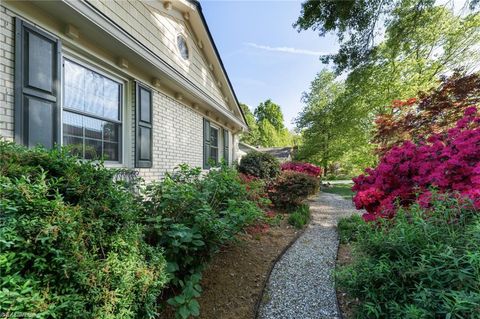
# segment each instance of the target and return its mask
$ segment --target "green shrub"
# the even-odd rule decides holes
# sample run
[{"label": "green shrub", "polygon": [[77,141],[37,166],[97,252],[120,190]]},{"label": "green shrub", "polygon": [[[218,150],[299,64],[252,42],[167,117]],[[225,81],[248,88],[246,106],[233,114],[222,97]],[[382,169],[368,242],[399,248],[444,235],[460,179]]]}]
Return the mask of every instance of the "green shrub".
[{"label": "green shrub", "polygon": [[309,207],[307,204],[303,204],[298,207],[294,212],[289,215],[288,220],[289,224],[290,224],[296,228],[299,229],[303,228],[309,221],[310,219],[310,212]]},{"label": "green shrub", "polygon": [[458,202],[452,196],[434,200],[433,205],[427,212],[417,204],[407,209],[401,209],[392,220],[381,220],[376,223],[363,224],[356,235],[357,241],[354,245],[355,260],[353,264],[340,268],[337,274],[338,284],[345,289],[352,298],[358,298],[360,303],[356,312],[358,318],[480,318],[480,218],[477,212],[465,205]]},{"label": "green shrub", "polygon": [[261,216],[262,214],[255,202],[248,200],[249,196],[245,186],[241,181],[236,171],[225,166],[212,170],[200,179],[201,170],[182,165],[177,172],[167,175],[163,181],[149,184],[144,191],[147,234],[147,240],[153,246],[163,250],[168,263],[171,291],[168,303],[176,308],[178,317],[185,318],[189,316],[198,314],[198,304],[195,299],[200,295],[201,291],[199,280],[202,269],[211,256],[226,242],[234,240],[236,234]]},{"label": "green shrub", "polygon": [[46,151],[39,148],[29,149],[0,141],[0,209],[1,213],[0,252],[0,313],[33,313],[42,318],[121,318],[155,317],[157,309],[157,298],[167,280],[165,269],[166,263],[161,251],[153,249],[143,241],[144,230],[137,198],[120,184],[113,181],[116,171],[105,169],[103,165],[80,161],[61,150]]},{"label": "green shrub", "polygon": [[269,196],[273,203],[278,207],[294,207],[299,205],[310,195],[312,195],[319,191],[319,179],[315,177],[306,174],[293,171],[284,171],[274,182],[269,191]]},{"label": "green shrub", "polygon": [[280,165],[278,160],[269,153],[256,152],[251,152],[243,156],[238,167],[239,172],[249,175],[264,179],[270,179],[274,178],[278,176],[280,172]]},{"label": "green shrub", "polygon": [[358,236],[359,231],[364,228],[365,222],[360,215],[354,215],[349,217],[340,219],[337,226],[341,243],[347,243],[356,241]]}]

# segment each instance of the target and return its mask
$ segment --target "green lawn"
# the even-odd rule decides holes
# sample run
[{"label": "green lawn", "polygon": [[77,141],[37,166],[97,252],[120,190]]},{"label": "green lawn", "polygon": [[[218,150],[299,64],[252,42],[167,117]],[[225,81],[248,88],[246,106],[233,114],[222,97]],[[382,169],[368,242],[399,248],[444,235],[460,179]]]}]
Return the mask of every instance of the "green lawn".
[{"label": "green lawn", "polygon": [[343,197],[344,199],[351,200],[354,194],[354,192],[350,188],[354,185],[352,184],[335,184],[328,187],[323,187],[322,186],[321,191],[328,193],[332,193],[337,194]]}]

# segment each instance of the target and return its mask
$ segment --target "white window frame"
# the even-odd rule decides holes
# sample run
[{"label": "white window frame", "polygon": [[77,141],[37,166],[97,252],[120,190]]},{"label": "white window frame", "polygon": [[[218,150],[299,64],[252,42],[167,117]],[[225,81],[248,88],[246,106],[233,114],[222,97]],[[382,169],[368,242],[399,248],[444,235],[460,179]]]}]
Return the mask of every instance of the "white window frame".
[{"label": "white window frame", "polygon": [[127,119],[126,103],[125,102],[128,98],[127,92],[130,87],[127,79],[106,69],[98,64],[82,56],[79,56],[68,50],[63,50],[61,58],[61,66],[60,111],[60,135],[59,142],[63,147],[63,122],[64,100],[65,79],[64,74],[65,69],[64,64],[65,60],[69,60],[83,67],[99,74],[120,84],[121,88],[120,103],[120,122],[119,161],[111,161],[105,160],[104,162],[107,167],[126,167],[129,161],[127,157],[126,128],[130,123]]}]

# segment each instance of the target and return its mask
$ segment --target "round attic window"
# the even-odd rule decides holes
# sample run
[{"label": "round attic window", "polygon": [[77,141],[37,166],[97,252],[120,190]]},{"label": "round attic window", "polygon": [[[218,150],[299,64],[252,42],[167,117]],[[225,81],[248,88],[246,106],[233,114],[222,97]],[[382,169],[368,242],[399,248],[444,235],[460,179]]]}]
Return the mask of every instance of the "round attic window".
[{"label": "round attic window", "polygon": [[177,36],[177,46],[179,50],[181,57],[185,60],[187,60],[189,57],[189,52],[187,44],[187,42],[184,36],[180,34],[180,35]]}]

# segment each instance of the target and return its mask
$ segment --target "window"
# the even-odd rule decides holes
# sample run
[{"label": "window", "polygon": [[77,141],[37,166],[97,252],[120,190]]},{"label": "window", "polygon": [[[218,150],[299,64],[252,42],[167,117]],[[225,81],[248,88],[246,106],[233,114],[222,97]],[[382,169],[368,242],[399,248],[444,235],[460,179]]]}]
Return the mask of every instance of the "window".
[{"label": "window", "polygon": [[210,149],[210,160],[214,162],[216,165],[218,162],[218,129],[211,126],[210,129],[211,142]]},{"label": "window", "polygon": [[181,56],[184,60],[188,60],[189,56],[189,51],[186,39],[185,38],[183,35],[179,34],[177,37],[177,46]]},{"label": "window", "polygon": [[204,118],[203,123],[204,150],[203,159],[203,169],[210,169],[210,162],[217,164],[219,159],[219,129],[211,125],[209,120]]},{"label": "window", "polygon": [[73,153],[84,159],[103,159],[107,161],[121,161],[121,126],[122,84],[103,75],[89,69],[68,59],[64,59],[63,104],[62,114],[63,120],[63,145],[69,147]]}]

